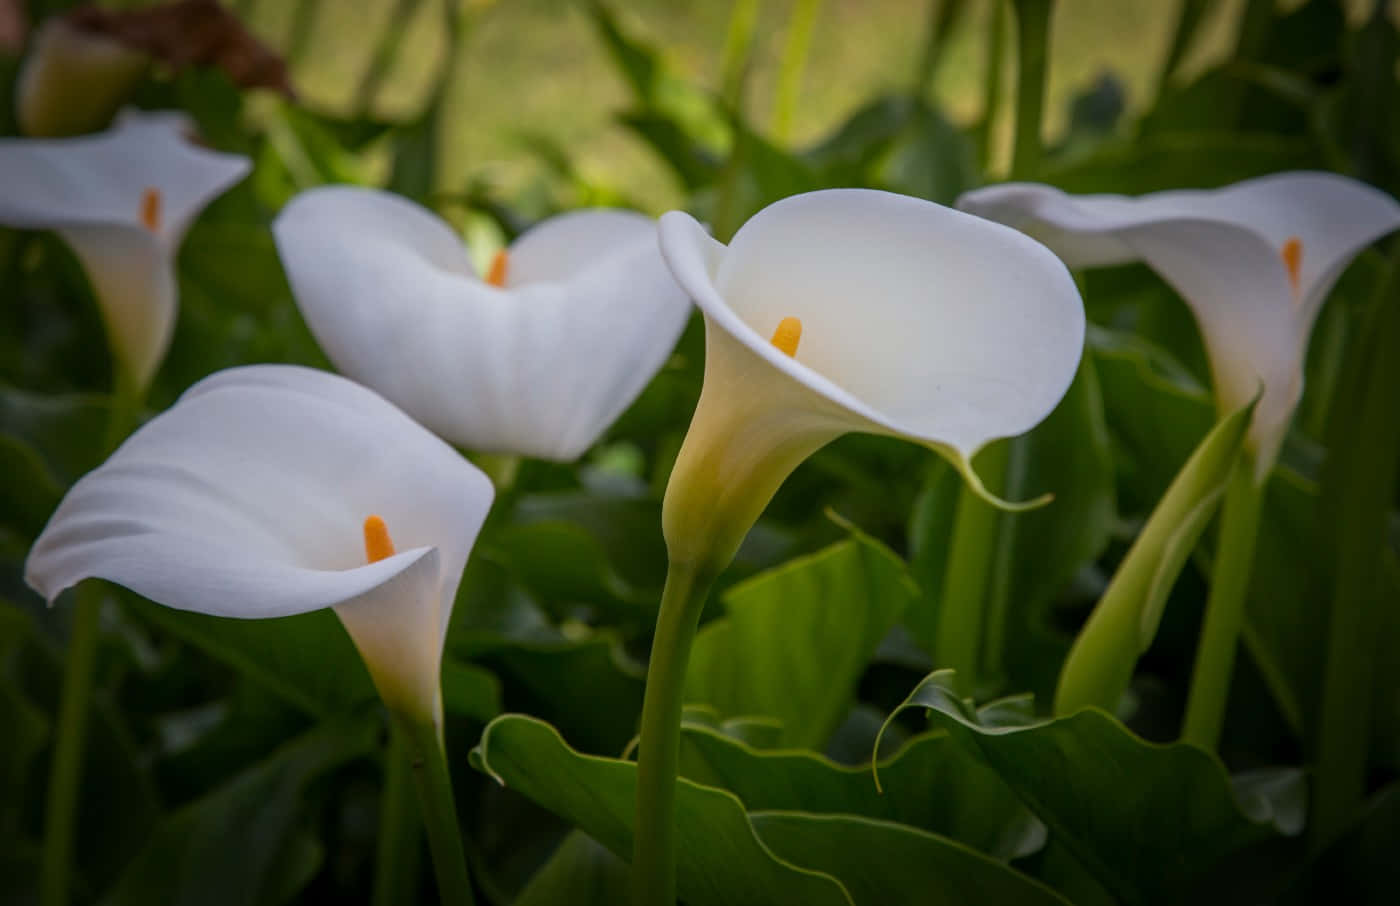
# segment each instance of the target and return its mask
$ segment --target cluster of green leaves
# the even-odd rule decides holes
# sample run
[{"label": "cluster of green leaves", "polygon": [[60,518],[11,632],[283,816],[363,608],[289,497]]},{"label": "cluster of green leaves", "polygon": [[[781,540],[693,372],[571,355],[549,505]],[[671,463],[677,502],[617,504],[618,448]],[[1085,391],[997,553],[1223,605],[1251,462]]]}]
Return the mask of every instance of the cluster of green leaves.
[{"label": "cluster of green leaves", "polygon": [[[681,762],[679,887],[686,904],[1084,903],[1390,901],[1400,818],[1400,674],[1385,660],[1356,694],[1367,737],[1365,792],[1325,835],[1305,837],[1305,775],[1325,728],[1329,617],[1348,576],[1374,568],[1377,645],[1400,651],[1400,587],[1394,490],[1368,494],[1354,476],[1396,472],[1395,459],[1371,463],[1375,412],[1395,414],[1396,264],[1367,253],[1337,287],[1312,344],[1305,399],[1268,491],[1221,758],[1175,742],[1213,548],[1211,531],[1188,555],[1120,709],[1045,718],[1067,650],[1141,526],[1214,421],[1204,354],[1185,306],[1151,273],[1137,265],[1083,275],[1091,328],[1082,371],[1059,409],[1009,451],[1008,497],[1056,493],[1052,507],[996,520],[981,647],[956,686],[934,658],[960,480],[931,453],[887,439],[847,436],[810,458],[783,487],[710,598],[689,669]],[[490,903],[623,903],[636,770],[625,754],[636,731],[649,637],[665,569],[658,500],[700,388],[704,331],[695,321],[665,368],[595,450],[574,467],[524,462],[481,533],[454,614],[442,680],[458,805],[480,894]],[[78,814],[75,896],[79,902],[241,904],[419,901],[430,889],[426,865],[381,891],[372,884],[386,763],[385,725],[366,671],[330,613],[250,623],[173,611],[110,588],[105,604]],[[1076,102],[1069,132],[1038,158],[1032,175],[1071,191],[1132,192],[1219,185],[1284,168],[1350,172],[1400,196],[1396,24],[1379,13],[1349,26],[1331,0],[1309,0],[1287,12],[1250,0],[1230,59],[1188,80],[1173,77],[1207,4],[1185,0],[1155,106],[1129,123],[1099,89]],[[554,190],[499,198],[486,183],[444,187],[435,179],[442,90],[408,123],[323,114],[286,102],[244,98],[216,72],[190,71],[143,86],[141,104],[187,109],[211,143],[252,156],[255,173],[205,212],[180,251],[180,325],[148,405],[158,411],[198,377],[234,364],[279,360],[328,367],[296,311],[267,227],[291,194],[326,181],[378,182],[505,234],[570,203],[622,200],[582,180],[563,149],[537,146]],[[69,484],[98,461],[109,364],[101,326],[77,262],[54,236],[0,229],[0,728],[0,900],[32,901],[69,606],[47,610],[20,580],[24,554]],[[953,124],[932,102],[926,85],[963,3],[935,3],[927,49],[906,90],[872,98],[811,147],[786,147],[745,115],[741,66],[720,92],[683,80],[605,4],[588,3],[586,13],[632,96],[621,122],[658,155],[721,238],[769,201],[835,184],[885,188],[945,203],[984,180],[995,103],[978,124]],[[370,99],[403,35],[388,34],[360,95]],[[470,20],[445,3],[455,53],[470,52]],[[998,31],[1036,2],[1016,2],[991,19]]]}]

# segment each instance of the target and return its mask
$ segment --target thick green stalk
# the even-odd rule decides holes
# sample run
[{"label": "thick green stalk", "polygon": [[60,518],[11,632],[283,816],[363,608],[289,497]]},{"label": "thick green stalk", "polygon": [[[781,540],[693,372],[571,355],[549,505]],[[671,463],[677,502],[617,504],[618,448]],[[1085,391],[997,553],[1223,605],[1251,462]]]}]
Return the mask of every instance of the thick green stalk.
[{"label": "thick green stalk", "polygon": [[1369,739],[1376,706],[1373,695],[1386,619],[1393,619],[1394,600],[1384,600],[1381,584],[1390,507],[1396,493],[1396,459],[1400,452],[1400,422],[1394,418],[1400,384],[1400,246],[1396,243],[1389,276],[1374,299],[1359,340],[1355,358],[1337,397],[1339,403],[1328,439],[1329,457],[1322,477],[1322,524],[1332,544],[1333,579],[1326,657],[1318,712],[1312,741],[1313,775],[1309,813],[1310,846],[1318,852],[1360,812],[1365,798]]},{"label": "thick green stalk", "polygon": [[433,723],[407,715],[396,715],[406,742],[413,775],[418,789],[420,809],[437,880],[439,900],[445,906],[474,906],[474,897],[456,814],[455,803],[444,747],[439,728]]},{"label": "thick green stalk", "polygon": [[384,785],[381,800],[372,906],[393,906],[416,901],[419,860],[418,818],[411,789],[412,761],[404,727],[395,719],[390,726],[390,743],[386,758]]},{"label": "thick green stalk", "polygon": [[1248,588],[1263,498],[1263,482],[1256,482],[1254,458],[1246,453],[1236,466],[1223,505],[1219,543],[1188,697],[1182,740],[1209,750],[1215,750],[1221,732],[1238,642],[1244,622]]},{"label": "thick green stalk", "polygon": [[1012,168],[1013,175],[1020,179],[1032,176],[1039,169],[1041,153],[1041,138],[1051,18],[1053,0],[1013,0],[1017,21],[1017,48],[1018,60],[1016,126]]},{"label": "thick green stalk", "polygon": [[1157,93],[1161,94],[1164,87],[1183,59],[1195,36],[1207,6],[1207,0],[1180,0],[1177,20],[1165,60],[1158,76]]},{"label": "thick green stalk", "polygon": [[[986,603],[996,562],[1002,513],[982,499],[964,483],[959,494],[934,639],[934,662],[936,667],[955,669],[961,689],[967,691],[973,687],[979,675]],[[978,456],[977,469],[988,489],[997,495],[1003,491],[1010,453],[1009,443],[1002,441],[990,446]]]},{"label": "thick green stalk", "polygon": [[77,799],[81,784],[81,772],[98,638],[100,613],[105,586],[100,581],[90,580],[81,584],[76,591],[71,634],[66,659],[45,808],[45,825],[40,871],[40,901],[43,906],[63,906],[68,902]]},{"label": "thick green stalk", "polygon": [[789,21],[778,79],[773,128],[774,139],[780,144],[789,138],[801,88],[802,77],[810,48],[811,38],[821,0],[795,0]]},{"label": "thick green stalk", "polygon": [[711,578],[691,565],[671,562],[662,596],[648,669],[640,731],[632,872],[633,906],[674,906],[676,900],[675,797],[684,684],[689,656]]},{"label": "thick green stalk", "polygon": [[967,5],[966,0],[930,0],[924,41],[917,61],[914,78],[911,87],[911,94],[917,98],[923,98],[928,92],[944,48],[947,44],[951,31],[965,12]]},{"label": "thick green stalk", "polygon": [[759,0],[735,0],[730,16],[722,55],[721,76],[721,98],[730,109],[737,110],[741,107],[744,84],[747,76],[756,28]]}]

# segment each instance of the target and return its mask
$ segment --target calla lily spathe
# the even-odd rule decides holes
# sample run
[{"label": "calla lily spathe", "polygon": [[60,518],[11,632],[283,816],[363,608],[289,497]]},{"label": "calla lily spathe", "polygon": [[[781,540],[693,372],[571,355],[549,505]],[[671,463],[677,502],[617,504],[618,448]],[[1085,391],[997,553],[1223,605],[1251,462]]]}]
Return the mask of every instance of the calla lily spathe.
[{"label": "calla lily spathe", "polygon": [[1368,244],[1400,226],[1400,203],[1372,187],[1340,175],[1320,172],[1288,172],[1257,178],[1213,191],[1165,191],[1134,198],[1111,195],[1070,196],[1048,185],[1006,184],[969,192],[957,201],[962,209],[1018,228],[1045,242],[1075,269],[1143,260],[1184,298],[1197,320],[1211,366],[1221,413],[1233,412],[1253,399],[1262,381],[1264,389],[1247,442],[1256,460],[1256,479],[1261,479],[1273,464],[1302,391],[1304,361],[1311,330],[1325,298],[1352,259]]},{"label": "calla lily spathe", "polygon": [[273,229],[297,301],[314,335],[338,370],[376,389],[445,439],[475,450],[567,461],[579,457],[635,398],[667,358],[688,317],[689,305],[658,256],[655,222],[641,214],[612,210],[582,210],[551,218],[525,233],[503,253],[485,278],[475,273],[463,242],[445,222],[422,207],[387,192],[355,187],[324,187],[301,194],[287,205]]},{"label": "calla lily spathe", "polygon": [[702,395],[668,486],[663,521],[673,560],[721,568],[786,476],[802,459],[844,432],[859,431],[901,437],[929,446],[949,458],[980,491],[969,460],[987,441],[1028,431],[1053,409],[1074,378],[1086,330],[1082,303],[1067,269],[1049,250],[1015,231],[923,200],[872,190],[835,189],[791,197],[762,210],[741,228],[728,246],[718,243],[691,217],[678,211],[662,216],[661,249],[676,278],[701,308],[706,322],[706,362]]},{"label": "calla lily spathe", "polygon": [[422,719],[437,719],[442,647],[461,573],[494,496],[489,479],[454,450],[375,393],[339,376],[295,366],[261,365],[224,370],[194,385],[169,409],[134,433],[106,462],[73,485],[30,552],[25,580],[49,601],[84,578],[105,578],[166,606],[221,616],[265,619],[333,607],[363,656],[381,695],[392,709]]},{"label": "calla lily spathe", "polygon": [[174,265],[178,247],[192,222],[209,202],[244,177],[251,165],[245,157],[207,150],[189,141],[190,122],[182,114],[125,112],[112,129],[99,134],[69,139],[0,139],[0,223],[13,227],[54,230],[72,247],[93,286],[120,374],[139,393],[148,385],[168,349],[176,318],[178,299]]},{"label": "calla lily spathe", "polygon": [[104,127],[125,101],[149,66],[149,57],[110,36],[86,30],[58,15],[45,20],[35,32],[30,50],[16,79],[15,115],[22,133],[32,137],[58,137],[82,134]]}]

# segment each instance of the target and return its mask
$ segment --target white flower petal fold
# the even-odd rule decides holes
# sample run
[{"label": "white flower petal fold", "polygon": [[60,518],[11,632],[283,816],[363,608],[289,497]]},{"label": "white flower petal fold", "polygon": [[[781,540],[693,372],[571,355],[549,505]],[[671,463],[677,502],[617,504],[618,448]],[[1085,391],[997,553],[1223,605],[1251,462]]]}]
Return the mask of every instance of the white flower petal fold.
[{"label": "white flower petal fold", "polygon": [[655,222],[641,214],[612,210],[582,210],[551,218],[528,231],[507,249],[504,285],[493,285],[475,273],[463,242],[445,222],[419,205],[384,191],[335,185],[307,191],[290,201],[273,226],[276,240],[299,307],[318,342],[339,371],[374,388],[449,441],[471,449],[566,461],[578,458],[631,403],[667,359],[689,315],[689,304],[662,262],[657,247]]},{"label": "white flower petal fold", "polygon": [[[494,494],[489,480],[457,452],[373,392],[335,375],[299,367],[266,365],[229,369],[195,384],[172,408],[141,427],[101,466],[75,483],[29,553],[26,581],[49,600],[86,577],[106,578],[166,606],[209,614],[245,618],[281,617],[333,606],[358,646],[387,704],[431,717],[436,713],[442,646],[461,573]],[[364,521],[371,516],[381,517],[398,552],[367,563]]]},{"label": "white flower petal fold", "polygon": [[0,171],[6,175],[0,190],[0,223],[11,227],[54,230],[73,248],[93,285],[119,369],[138,391],[148,385],[164,356],[173,333],[178,301],[174,265],[179,246],[192,222],[209,202],[243,178],[251,167],[246,157],[207,150],[187,138],[193,124],[181,114],[125,112],[108,132],[68,139],[0,139]]},{"label": "white flower petal fold", "polygon": [[[786,475],[802,459],[843,432],[860,431],[902,437],[939,450],[982,490],[968,463],[989,440],[1023,433],[1047,416],[1068,389],[1082,352],[1086,319],[1077,291],[1064,265],[1049,250],[1013,230],[919,199],[871,190],[835,189],[794,196],[767,207],[744,225],[727,247],[713,240],[694,219],[678,211],[662,216],[661,249],[674,274],[705,315],[707,345],[704,390],[668,491],[668,539],[679,548],[681,536],[725,535],[721,551],[730,553]],[[800,338],[791,356],[770,339],[789,317],[800,321]],[[707,559],[700,551],[678,557]],[[696,521],[716,524],[699,531]]]},{"label": "white flower petal fold", "polygon": [[1048,244],[1074,269],[1144,261],[1181,295],[1196,317],[1211,366],[1221,411],[1233,411],[1251,400],[1262,382],[1264,391],[1248,437],[1261,478],[1273,464],[1302,390],[1304,362],[1310,333],[1324,300],[1348,264],[1367,245],[1400,226],[1400,204],[1386,194],[1348,177],[1324,172],[1286,172],[1244,181],[1218,190],[1163,191],[1134,198],[1111,195],[1071,196],[1047,185],[1008,183],[968,192],[957,203],[964,210],[1020,229]]}]

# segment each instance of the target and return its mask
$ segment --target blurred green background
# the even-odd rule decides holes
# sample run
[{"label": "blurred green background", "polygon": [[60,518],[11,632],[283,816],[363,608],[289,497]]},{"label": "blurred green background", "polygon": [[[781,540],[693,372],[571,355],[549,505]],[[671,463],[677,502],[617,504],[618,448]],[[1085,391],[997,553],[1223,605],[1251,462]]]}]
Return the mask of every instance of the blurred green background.
[{"label": "blurred green background", "polygon": [[[683,205],[685,196],[654,155],[612,118],[629,104],[627,88],[587,19],[586,8],[569,0],[466,0],[470,33],[449,89],[452,107],[442,163],[444,185],[456,185],[469,175],[488,177],[512,197],[539,164],[521,150],[535,134],[568,149],[582,175],[600,185],[625,186],[628,195],[656,212]],[[444,43],[437,0],[366,0],[352,4],[248,0],[236,4],[262,38],[292,55],[293,82],[308,105],[327,112],[350,114],[362,100],[360,79],[376,49],[363,35],[383,33],[391,21],[405,22],[404,43],[370,109],[387,118],[408,118],[420,108],[443,61]],[[941,4],[904,0],[819,0],[812,25],[810,49],[789,138],[802,146],[830,132],[870,97],[907,87],[914,79],[925,28]],[[1160,0],[1065,0],[1058,5],[1053,25],[1045,130],[1048,139],[1064,132],[1070,99],[1108,72],[1122,83],[1130,115],[1149,108],[1178,13],[1177,4]],[[673,0],[637,0],[615,6],[622,25],[656,45],[681,79],[718,89],[721,79],[731,16],[747,0],[686,3]],[[933,99],[956,121],[967,123],[981,116],[991,2],[973,2],[954,26],[933,77]],[[755,44],[745,102],[754,123],[771,127],[781,59],[800,2],[771,0],[749,4],[756,10]],[[1225,57],[1232,47],[1244,0],[1224,0],[1210,5],[1178,76],[1182,83]],[[1005,31],[1002,117],[997,122],[993,173],[1008,165],[1014,60],[1009,26]],[[1365,3],[1348,3],[1354,20]]]}]

